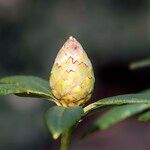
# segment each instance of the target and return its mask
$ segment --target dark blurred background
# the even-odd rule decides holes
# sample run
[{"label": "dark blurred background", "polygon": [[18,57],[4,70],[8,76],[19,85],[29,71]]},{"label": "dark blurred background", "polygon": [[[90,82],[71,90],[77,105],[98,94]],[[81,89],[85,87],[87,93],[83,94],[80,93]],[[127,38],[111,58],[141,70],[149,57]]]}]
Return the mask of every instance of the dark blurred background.
[{"label": "dark blurred background", "polygon": [[[145,68],[137,70],[130,70],[128,66],[132,62],[144,59],[150,58],[150,1],[146,0],[97,0],[93,1],[87,0],[27,0],[0,0],[0,77],[17,74],[34,75],[42,77],[48,80],[53,61],[58,51],[70,35],[74,36],[82,45],[88,54],[93,64],[96,78],[95,90],[93,96],[93,100],[113,95],[138,92],[150,87],[150,68]],[[59,146],[59,141],[53,141],[46,127],[43,117],[46,110],[53,104],[42,100],[12,96],[0,97],[0,150],[57,150]],[[89,126],[92,120],[94,120],[98,114],[91,118],[87,118],[85,122],[77,129],[74,135],[72,147],[73,150],[150,150],[150,124],[139,122],[132,118],[118,124],[107,130],[94,133],[81,141],[80,137],[82,130]]]}]

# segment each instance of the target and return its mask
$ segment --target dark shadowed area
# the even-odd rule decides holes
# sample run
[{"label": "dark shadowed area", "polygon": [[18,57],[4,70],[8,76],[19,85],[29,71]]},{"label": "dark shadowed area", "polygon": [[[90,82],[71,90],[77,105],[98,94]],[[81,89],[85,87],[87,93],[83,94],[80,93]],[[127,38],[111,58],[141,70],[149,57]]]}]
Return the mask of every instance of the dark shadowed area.
[{"label": "dark shadowed area", "polygon": [[[11,75],[34,75],[49,80],[49,75],[53,62],[58,51],[70,35],[74,36],[82,45],[92,62],[94,69],[96,80],[95,88],[92,100],[88,103],[104,97],[122,94],[139,92],[150,87],[150,68],[143,68],[136,70],[129,70],[129,64],[133,62],[145,59],[150,58],[150,1],[146,0],[97,0],[93,1],[87,0],[27,0],[0,0],[0,77]],[[5,97],[0,97],[0,150],[57,150],[60,142],[52,140],[44,121],[44,113],[53,103],[34,98],[23,98],[15,96],[9,96]],[[89,126],[96,117],[102,114],[102,111],[86,119],[75,131],[72,146],[73,150],[150,150],[150,123],[139,122],[135,118],[131,118],[116,125],[107,130],[97,132],[90,135],[84,139],[80,138],[82,130]]]}]

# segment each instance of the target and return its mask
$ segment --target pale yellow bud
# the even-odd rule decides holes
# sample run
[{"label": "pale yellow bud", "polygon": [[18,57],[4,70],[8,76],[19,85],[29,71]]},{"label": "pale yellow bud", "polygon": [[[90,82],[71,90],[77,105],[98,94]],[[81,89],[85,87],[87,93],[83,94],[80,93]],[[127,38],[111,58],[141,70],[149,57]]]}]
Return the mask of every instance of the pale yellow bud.
[{"label": "pale yellow bud", "polygon": [[52,90],[53,95],[55,96],[61,106],[65,107],[69,107],[79,105],[84,105],[91,97],[94,85],[94,80],[95,82],[94,76],[93,69],[90,61],[87,55],[78,41],[74,38],[73,37],[69,37],[69,38],[63,46],[58,53],[53,66],[50,77],[50,86]]}]

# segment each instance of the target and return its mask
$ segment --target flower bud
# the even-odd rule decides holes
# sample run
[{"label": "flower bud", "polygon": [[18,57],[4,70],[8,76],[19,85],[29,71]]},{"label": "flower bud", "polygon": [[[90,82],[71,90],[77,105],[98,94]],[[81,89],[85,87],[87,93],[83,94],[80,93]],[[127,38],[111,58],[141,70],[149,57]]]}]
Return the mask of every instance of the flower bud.
[{"label": "flower bud", "polygon": [[50,77],[50,85],[53,94],[58,101],[61,106],[66,107],[77,106],[75,105],[81,106],[85,104],[91,97],[94,85],[94,80],[95,82],[94,75],[92,65],[87,55],[80,44],[75,38],[71,37],[69,37],[69,38],[63,46],[58,53],[53,66],[52,69]]}]

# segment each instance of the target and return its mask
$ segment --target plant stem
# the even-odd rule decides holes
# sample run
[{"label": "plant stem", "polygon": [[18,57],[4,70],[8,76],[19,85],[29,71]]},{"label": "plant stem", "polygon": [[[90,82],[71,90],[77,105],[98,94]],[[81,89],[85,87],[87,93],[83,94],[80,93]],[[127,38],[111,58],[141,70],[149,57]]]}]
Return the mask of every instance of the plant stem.
[{"label": "plant stem", "polygon": [[61,146],[60,150],[70,150],[71,139],[72,129],[71,127],[70,129],[68,129],[62,134],[61,141]]}]

